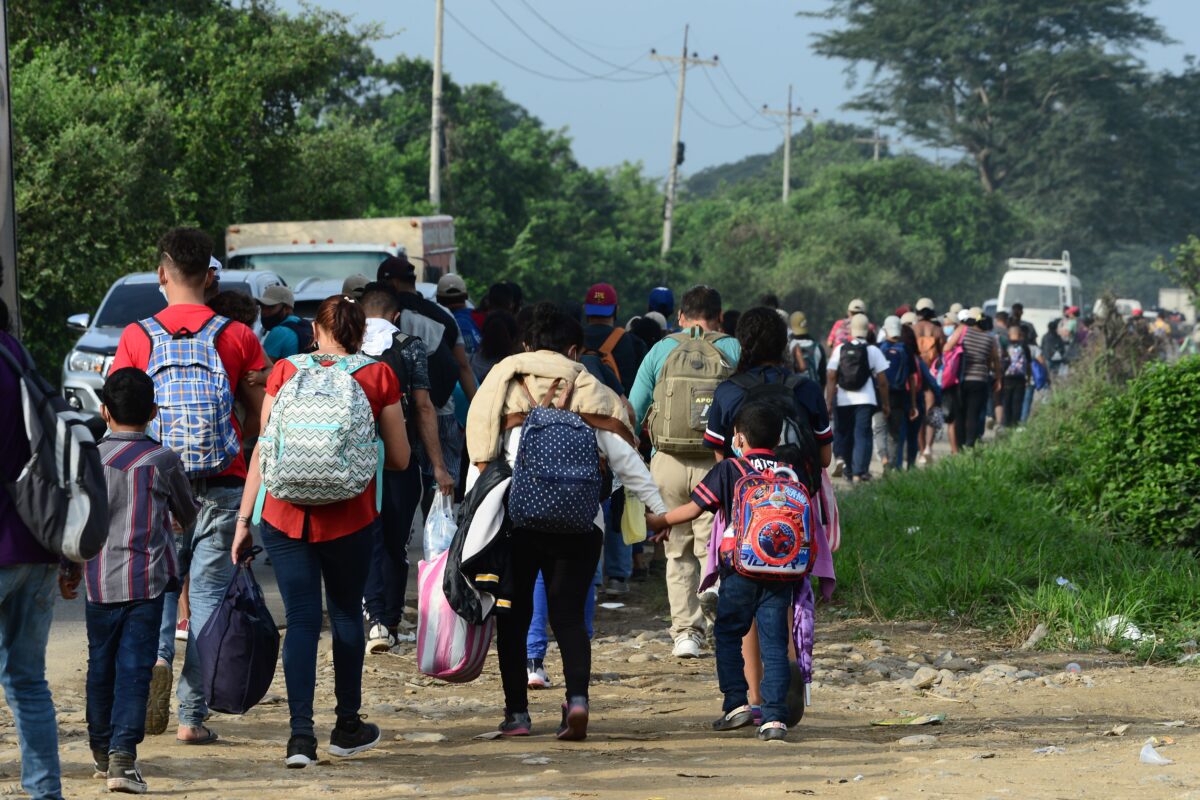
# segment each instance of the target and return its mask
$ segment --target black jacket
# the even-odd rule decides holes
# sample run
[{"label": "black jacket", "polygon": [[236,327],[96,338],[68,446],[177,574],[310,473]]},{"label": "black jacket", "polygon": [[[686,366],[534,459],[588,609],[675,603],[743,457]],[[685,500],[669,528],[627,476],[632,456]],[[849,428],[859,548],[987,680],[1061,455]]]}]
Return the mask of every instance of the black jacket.
[{"label": "black jacket", "polygon": [[496,533],[485,541],[468,543],[468,535],[477,512],[484,499],[501,483],[512,477],[512,470],[502,457],[489,464],[464,499],[460,522],[451,545],[443,581],[443,590],[448,601],[458,615],[470,624],[482,624],[493,612],[504,613],[511,609],[513,590],[511,563],[511,525],[506,510],[508,497],[499,505],[503,518]]}]

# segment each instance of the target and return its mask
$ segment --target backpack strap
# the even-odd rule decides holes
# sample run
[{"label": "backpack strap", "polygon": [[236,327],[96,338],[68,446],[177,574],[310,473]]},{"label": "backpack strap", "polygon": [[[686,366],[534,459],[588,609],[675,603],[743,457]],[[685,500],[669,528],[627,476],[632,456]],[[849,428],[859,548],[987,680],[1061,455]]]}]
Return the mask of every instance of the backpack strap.
[{"label": "backpack strap", "polygon": [[624,328],[617,326],[613,330],[598,349],[598,352],[606,356],[611,356],[619,340],[624,336],[625,332]]},{"label": "backpack strap", "polygon": [[[13,370],[19,380],[25,373],[34,369],[33,361],[28,352],[21,343],[13,337],[13,341],[19,349],[21,360],[11,353],[7,346],[0,344],[0,359],[4,360]],[[21,364],[23,358],[25,363]]]}]

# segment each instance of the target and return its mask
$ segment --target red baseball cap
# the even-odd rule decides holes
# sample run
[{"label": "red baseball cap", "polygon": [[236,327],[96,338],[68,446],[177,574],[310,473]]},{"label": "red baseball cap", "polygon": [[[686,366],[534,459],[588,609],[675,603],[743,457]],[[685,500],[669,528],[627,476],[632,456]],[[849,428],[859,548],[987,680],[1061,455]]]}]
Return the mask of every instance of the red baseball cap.
[{"label": "red baseball cap", "polygon": [[587,316],[605,317],[614,315],[618,302],[617,291],[608,283],[597,283],[590,287],[584,301],[584,311]]}]

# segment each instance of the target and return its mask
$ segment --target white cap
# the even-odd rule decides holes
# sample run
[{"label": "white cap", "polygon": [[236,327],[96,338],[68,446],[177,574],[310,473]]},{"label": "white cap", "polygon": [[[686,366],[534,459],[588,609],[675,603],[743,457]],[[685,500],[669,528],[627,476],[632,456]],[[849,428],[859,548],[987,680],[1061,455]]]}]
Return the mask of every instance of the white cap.
[{"label": "white cap", "polygon": [[887,316],[882,324],[883,330],[886,336],[893,339],[901,337],[902,325],[900,318],[894,315]]},{"label": "white cap", "polygon": [[220,261],[214,256],[210,256],[209,270],[216,271],[218,278],[222,269],[222,265]]}]

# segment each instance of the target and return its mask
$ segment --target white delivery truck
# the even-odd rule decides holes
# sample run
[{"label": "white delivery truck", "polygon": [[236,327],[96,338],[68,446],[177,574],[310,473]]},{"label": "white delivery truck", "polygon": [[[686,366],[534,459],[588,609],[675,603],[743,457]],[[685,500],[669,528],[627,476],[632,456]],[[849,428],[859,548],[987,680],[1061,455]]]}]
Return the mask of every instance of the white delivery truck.
[{"label": "white delivery truck", "polygon": [[390,255],[404,255],[416,266],[419,283],[435,284],[443,274],[456,272],[456,253],[453,217],[440,216],[250,223],[229,226],[226,231],[226,267],[232,269],[267,270],[279,275],[295,293],[297,314],[310,318],[324,298],[341,291],[342,283],[349,275],[362,274],[374,281],[378,265]]},{"label": "white delivery truck", "polygon": [[1010,311],[1014,304],[1020,303],[1024,307],[1023,320],[1033,324],[1039,337],[1047,331],[1050,322],[1062,316],[1065,307],[1082,305],[1082,293],[1080,280],[1071,272],[1070,252],[1064,251],[1061,259],[1033,259],[1015,258],[1007,260],[1007,270],[1002,279],[999,296],[999,306]]}]

